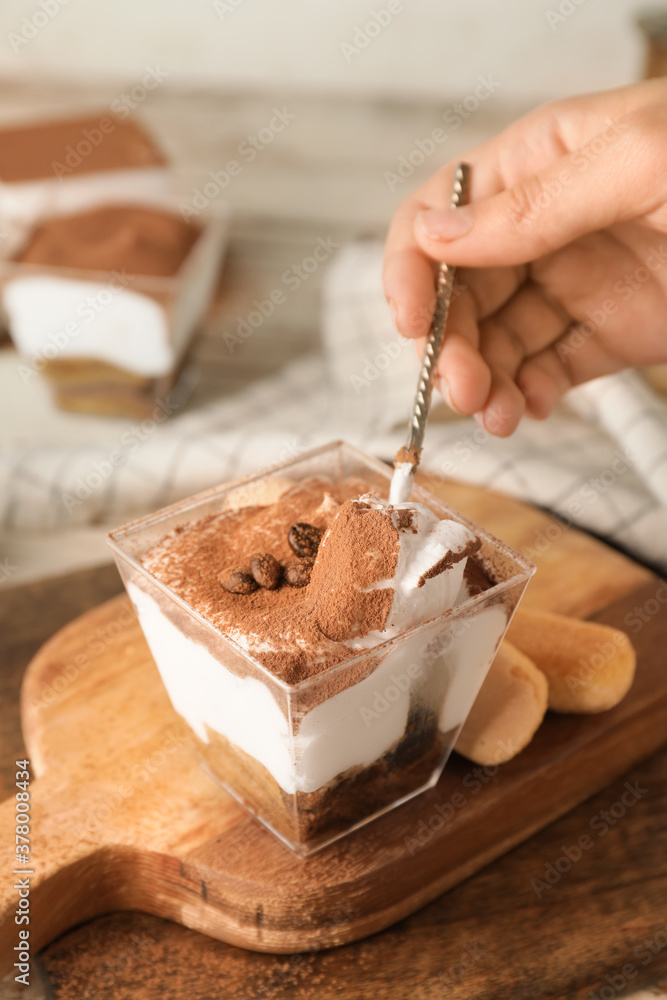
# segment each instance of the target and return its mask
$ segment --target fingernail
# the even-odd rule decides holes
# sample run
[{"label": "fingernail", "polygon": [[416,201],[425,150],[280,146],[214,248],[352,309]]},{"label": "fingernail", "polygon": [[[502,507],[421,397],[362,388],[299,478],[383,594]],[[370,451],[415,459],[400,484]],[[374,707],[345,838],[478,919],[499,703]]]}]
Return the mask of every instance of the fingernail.
[{"label": "fingernail", "polygon": [[449,385],[445,377],[440,375],[437,380],[437,387],[444,401],[450,408],[456,412],[459,412],[453,402],[451,397],[451,393]]},{"label": "fingernail", "polygon": [[479,426],[485,429],[484,418],[484,412],[480,411],[474,414],[474,419]]},{"label": "fingernail", "polygon": [[474,214],[472,206],[466,205],[455,209],[439,210],[432,209],[423,211],[418,214],[418,223],[424,235],[428,238],[438,240],[454,240],[468,233],[472,228],[474,220]]},{"label": "fingernail", "polygon": [[397,330],[399,330],[398,309],[396,303],[393,299],[389,299],[388,303],[393,323]]}]

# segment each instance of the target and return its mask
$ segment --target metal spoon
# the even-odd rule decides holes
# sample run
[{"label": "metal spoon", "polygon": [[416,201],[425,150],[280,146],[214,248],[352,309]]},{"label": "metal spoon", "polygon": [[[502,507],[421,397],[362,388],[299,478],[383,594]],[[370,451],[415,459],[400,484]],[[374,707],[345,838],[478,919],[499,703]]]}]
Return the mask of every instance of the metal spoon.
[{"label": "metal spoon", "polygon": [[[415,474],[421,455],[433,388],[433,373],[443,342],[454,285],[456,268],[440,262],[437,273],[436,302],[433,317],[423,357],[413,409],[409,425],[407,442],[397,453],[394,462],[394,470],[390,487],[389,502],[393,504],[406,502],[409,498],[414,481]],[[450,206],[455,209],[466,203],[468,199],[470,164],[458,163],[454,175]]]}]

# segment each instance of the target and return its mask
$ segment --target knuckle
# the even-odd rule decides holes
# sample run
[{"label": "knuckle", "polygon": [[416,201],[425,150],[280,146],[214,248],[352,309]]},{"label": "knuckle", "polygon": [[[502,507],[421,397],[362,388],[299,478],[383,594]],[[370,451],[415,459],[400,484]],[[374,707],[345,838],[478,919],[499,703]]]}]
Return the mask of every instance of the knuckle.
[{"label": "knuckle", "polygon": [[663,165],[667,157],[667,105],[660,107],[644,107],[617,121],[617,134],[608,148],[610,171],[631,173],[638,180],[635,206],[637,214],[650,211],[663,203],[667,193],[667,181]]},{"label": "knuckle", "polygon": [[533,176],[520,181],[508,189],[508,208],[511,219],[515,226],[520,229],[525,229],[527,225],[533,222],[539,213],[539,207],[543,202],[544,187],[539,177]]},{"label": "knuckle", "polygon": [[545,211],[551,208],[557,195],[555,187],[547,188],[539,176],[534,175],[523,179],[507,190],[507,209],[510,221],[517,232],[523,235],[530,231],[532,243],[536,245],[536,257],[550,252],[554,249],[546,235],[546,227],[540,227],[540,221]]}]

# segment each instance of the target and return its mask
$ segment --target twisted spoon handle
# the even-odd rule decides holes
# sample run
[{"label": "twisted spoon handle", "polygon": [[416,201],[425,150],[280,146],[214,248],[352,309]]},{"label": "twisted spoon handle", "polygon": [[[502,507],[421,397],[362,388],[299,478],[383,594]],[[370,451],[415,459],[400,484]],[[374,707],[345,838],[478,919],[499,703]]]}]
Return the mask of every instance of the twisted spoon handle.
[{"label": "twisted spoon handle", "polygon": [[[454,285],[456,268],[441,262],[438,269],[436,291],[437,295],[434,313],[422,361],[409,429],[409,436],[406,449],[416,455],[422,448],[433,388],[432,376],[443,342]],[[470,164],[458,163],[454,176],[450,206],[455,209],[466,203],[468,199]]]}]

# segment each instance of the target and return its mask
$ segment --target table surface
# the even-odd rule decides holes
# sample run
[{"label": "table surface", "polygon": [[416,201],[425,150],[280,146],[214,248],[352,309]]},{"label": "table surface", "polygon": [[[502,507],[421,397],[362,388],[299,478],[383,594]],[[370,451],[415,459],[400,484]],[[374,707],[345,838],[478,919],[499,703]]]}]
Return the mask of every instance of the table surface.
[{"label": "table surface", "polygon": [[[632,954],[648,925],[648,913],[667,896],[665,817],[667,813],[667,753],[662,753],[433,904],[372,939],[330,952],[277,957],[246,952],[141,913],[112,914],[75,929],[47,948],[40,958],[45,980],[27,991],[7,981],[0,983],[0,998],[53,996],[56,1000],[112,997],[139,1000],[201,1000],[296,997],[422,998],[494,996],[494,970],[503,962],[517,971],[511,997],[588,997],[632,961],[638,966],[631,987],[658,981],[667,969],[667,947],[644,966]],[[232,157],[241,139],[265,125],[275,104],[294,110],[295,122],[240,175],[228,195],[236,208],[230,252],[218,304],[195,351],[202,375],[190,405],[237,391],[305,351],[318,350],[319,274],[253,337],[254,351],[227,352],[220,332],[273,287],[282,270],[305,257],[316,238],[331,233],[337,240],[381,235],[404,189],[390,190],[383,177],[414,144],[439,124],[445,106],[368,102],[314,95],[172,93],[166,88],[153,94],[141,111],[175,163],[178,189],[186,195]],[[10,794],[15,760],[23,755],[18,715],[19,680],[32,654],[60,626],[121,589],[116,570],[108,564],[92,566],[65,577],[24,584],[20,581],[73,566],[104,562],[103,525],[58,537],[29,535],[0,538],[0,555],[20,567],[8,588],[0,589],[0,797]],[[45,432],[54,440],[80,442],[82,434],[118,436],[118,421],[85,421],[53,410],[42,382],[17,389],[15,352],[8,345],[0,350],[0,436],[3,446],[44,442]],[[633,810],[632,823],[612,828],[601,844],[538,900],[529,883],[586,829],[591,817],[618,799],[625,780],[639,780],[651,791]],[[85,94],[62,85],[50,87],[0,81],[0,120],[109,105],[119,88]],[[579,933],[614,939],[618,967],[563,968],[558,959],[558,940]],[[488,106],[453,138],[445,153],[453,156],[499,128],[523,109]],[[432,170],[429,162],[410,178],[410,186]],[[647,870],[656,873],[650,885],[641,878]]]},{"label": "table surface", "polygon": [[[667,973],[667,945],[656,933],[656,913],[664,913],[667,932],[667,751],[660,753],[498,861],[409,918],[364,941],[331,951],[279,957],[241,950],[143,913],[118,913],[98,918],[69,932],[45,949],[39,959],[45,985],[35,983],[33,996],[67,1000],[112,996],[118,1000],[246,1000],[250,997],[325,1000],[336,997],[426,1000],[443,997],[478,998],[590,997],[631,962],[634,971],[631,986],[655,983]],[[24,755],[18,717],[19,680],[32,654],[59,626],[122,589],[114,566],[83,570],[62,578],[24,585],[0,594],[0,797],[12,792],[14,761]],[[538,898],[530,880],[544,877],[545,865],[555,862],[589,827],[590,819],[619,800],[626,782],[638,782],[648,793],[572,869]],[[613,970],[599,962],[589,966],[591,939],[617,958]],[[513,969],[511,992],[499,993],[493,976],[499,962]],[[0,998],[28,995],[13,993],[11,984],[0,984]],[[635,951],[646,938],[657,953]],[[568,962],[559,962],[558,956],[568,938]],[[577,938],[587,941],[577,962]]]}]

